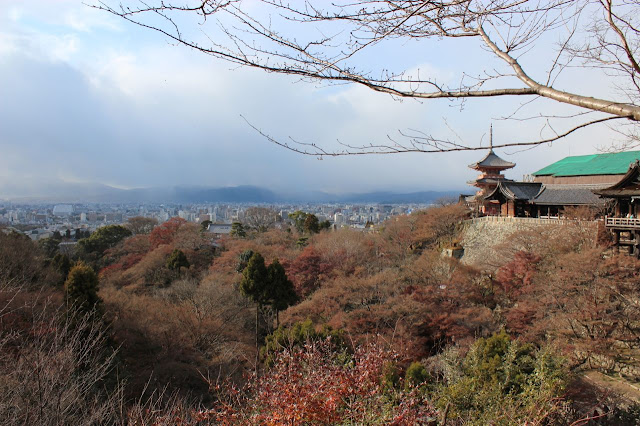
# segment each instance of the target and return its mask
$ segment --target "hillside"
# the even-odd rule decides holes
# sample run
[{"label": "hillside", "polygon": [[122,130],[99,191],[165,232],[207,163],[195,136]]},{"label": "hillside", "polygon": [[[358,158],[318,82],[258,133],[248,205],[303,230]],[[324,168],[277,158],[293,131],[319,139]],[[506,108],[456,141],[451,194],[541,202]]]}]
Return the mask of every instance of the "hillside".
[{"label": "hillside", "polygon": [[[482,264],[443,257],[442,249],[465,240],[467,210],[454,204],[395,218],[368,232],[347,229],[319,231],[305,221],[279,229],[253,230],[247,225],[246,235],[225,236],[215,240],[198,225],[176,218],[135,235],[124,226],[105,227],[80,243],[76,255],[70,259],[56,252],[56,244],[35,244],[18,235],[0,233],[0,272],[2,303],[1,416],[17,424],[44,414],[56,424],[94,418],[106,423],[205,424],[377,423],[392,424],[506,424],[523,423],[568,424],[601,412],[600,424],[633,424],[638,405],[602,381],[589,380],[594,374],[616,374],[633,386],[640,378],[637,370],[640,320],[638,278],[639,260],[609,253],[581,223],[566,225],[565,232],[516,229],[489,248]],[[53,394],[66,395],[62,405],[51,404]]]}]

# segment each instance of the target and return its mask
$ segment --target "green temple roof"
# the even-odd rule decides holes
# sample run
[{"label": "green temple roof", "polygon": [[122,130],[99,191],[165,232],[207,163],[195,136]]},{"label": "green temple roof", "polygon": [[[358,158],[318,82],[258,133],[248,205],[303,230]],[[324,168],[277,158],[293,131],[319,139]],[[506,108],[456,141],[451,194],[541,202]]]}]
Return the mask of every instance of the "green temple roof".
[{"label": "green temple roof", "polygon": [[609,175],[624,174],[628,171],[630,164],[640,159],[640,151],[628,151],[630,152],[609,153],[567,157],[533,173],[534,176],[554,176],[558,177],[569,176],[602,175]]}]

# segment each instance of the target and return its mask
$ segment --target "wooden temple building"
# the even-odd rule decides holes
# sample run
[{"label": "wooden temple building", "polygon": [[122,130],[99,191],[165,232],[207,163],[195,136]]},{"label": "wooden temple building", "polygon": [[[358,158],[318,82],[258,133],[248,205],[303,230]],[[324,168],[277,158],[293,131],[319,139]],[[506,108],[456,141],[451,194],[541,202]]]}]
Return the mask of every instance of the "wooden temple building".
[{"label": "wooden temple building", "polygon": [[640,212],[640,161],[637,160],[630,165],[626,174],[617,182],[613,185],[600,190],[595,191],[595,193],[611,202],[610,214],[606,215],[604,220],[606,228],[614,233],[614,243],[617,248],[623,247],[627,247],[630,253],[640,258],[640,219],[637,217]]},{"label": "wooden temple building", "polygon": [[466,197],[465,201],[480,215],[489,216],[542,218],[562,218],[566,209],[570,207],[586,206],[596,208],[604,218],[604,226],[613,234],[615,246],[628,248],[629,253],[640,258],[640,151],[588,155],[567,157],[532,174],[532,181],[522,182],[515,181],[505,178],[503,171],[514,167],[515,164],[504,160],[495,154],[491,141],[488,154],[482,159],[468,167],[481,172],[476,180],[468,183],[478,188],[477,195]]},{"label": "wooden temple building", "polygon": [[503,172],[508,169],[513,168],[516,164],[504,160],[494,153],[493,146],[493,134],[491,126],[490,131],[490,142],[489,151],[486,156],[479,161],[469,165],[469,168],[480,172],[479,176],[474,180],[467,183],[479,188],[474,196],[468,197],[468,201],[472,203],[479,213],[485,215],[500,215],[500,204],[493,202],[485,202],[484,199],[487,194],[493,192],[500,182],[513,182],[505,177]]},{"label": "wooden temple building", "polygon": [[[506,178],[503,172],[514,167],[514,163],[503,160],[493,151],[493,138],[491,133],[489,151],[486,156],[469,167],[480,172],[476,180],[467,183],[478,188],[476,195],[463,199],[480,215],[515,217],[550,218],[561,218],[567,207],[591,206],[603,211],[608,198],[612,198],[603,194],[600,190],[610,189],[624,181],[628,183],[629,164],[640,160],[640,151],[572,156],[563,159],[547,166],[532,174],[532,181],[522,182],[515,181]],[[618,197],[615,204],[619,210],[626,212],[630,205],[640,204],[640,198],[623,201]],[[638,211],[633,211],[634,218],[638,218]]]}]

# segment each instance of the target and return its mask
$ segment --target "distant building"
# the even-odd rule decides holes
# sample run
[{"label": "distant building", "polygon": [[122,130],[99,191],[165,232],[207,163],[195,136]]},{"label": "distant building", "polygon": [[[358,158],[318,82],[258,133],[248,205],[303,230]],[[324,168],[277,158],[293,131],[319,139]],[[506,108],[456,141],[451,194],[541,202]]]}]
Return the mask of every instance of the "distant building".
[{"label": "distant building", "polygon": [[232,229],[232,225],[230,224],[210,224],[208,228],[208,231],[213,234],[218,235],[230,234]]},{"label": "distant building", "polygon": [[62,205],[55,205],[53,209],[53,215],[56,216],[68,216],[72,215],[74,211],[72,205],[60,204]]}]

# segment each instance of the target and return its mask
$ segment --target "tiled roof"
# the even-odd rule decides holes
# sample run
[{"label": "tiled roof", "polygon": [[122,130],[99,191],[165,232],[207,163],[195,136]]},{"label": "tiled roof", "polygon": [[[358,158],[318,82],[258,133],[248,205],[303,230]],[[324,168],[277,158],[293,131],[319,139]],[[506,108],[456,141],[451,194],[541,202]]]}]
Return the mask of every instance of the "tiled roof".
[{"label": "tiled roof", "polygon": [[490,149],[489,153],[481,160],[468,166],[471,168],[476,169],[484,167],[491,168],[506,169],[514,167],[516,163],[512,163],[504,160],[498,156],[494,153],[493,149]]},{"label": "tiled roof", "polygon": [[599,186],[557,185],[546,185],[541,190],[539,194],[532,200],[533,204],[544,205],[592,205],[601,204],[605,201],[600,198],[593,191],[603,186]]},{"label": "tiled roof", "polygon": [[473,180],[466,182],[470,185],[474,185],[478,183],[494,184],[498,184],[500,182],[510,182],[514,180],[502,178],[495,178],[489,177],[487,178],[482,178],[474,180]]},{"label": "tiled roof", "polygon": [[489,199],[499,192],[503,194],[507,198],[513,200],[518,200],[531,201],[540,191],[543,183],[533,182],[500,182],[493,192],[484,197],[485,199]]}]

